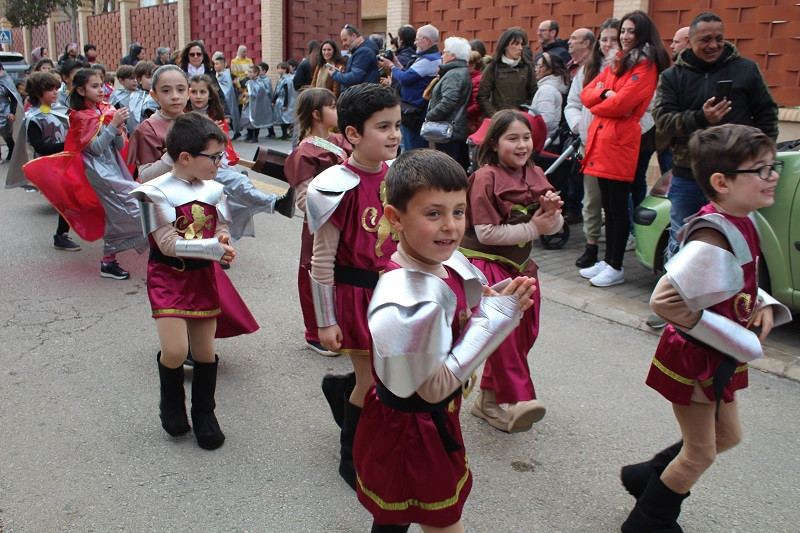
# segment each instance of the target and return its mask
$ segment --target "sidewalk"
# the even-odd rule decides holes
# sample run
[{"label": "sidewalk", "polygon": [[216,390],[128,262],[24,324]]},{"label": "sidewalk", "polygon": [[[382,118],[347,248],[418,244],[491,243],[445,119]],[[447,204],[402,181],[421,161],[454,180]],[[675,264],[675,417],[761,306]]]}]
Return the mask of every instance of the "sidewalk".
[{"label": "sidewalk", "polygon": [[[595,288],[579,275],[574,263],[584,250],[585,242],[581,224],[570,226],[571,234],[564,248],[556,250],[546,250],[539,241],[535,241],[532,256],[539,266],[539,274],[543,298],[627,326],[659,336],[662,332],[648,327],[644,322],[650,313],[649,298],[661,274],[655,274],[639,264],[633,251],[626,252],[624,264],[626,283],[606,288]],[[764,371],[800,382],[800,316],[791,323],[774,330],[765,343],[765,357],[750,364],[752,368]],[[258,144],[248,144],[237,140],[234,145],[241,158],[251,159],[258,145],[285,152],[290,152],[291,142],[266,139],[262,136]],[[272,192],[278,192],[284,188],[280,181],[269,179],[272,184],[260,180],[262,176],[257,174],[250,176],[256,185]],[[601,255],[605,244],[600,243]]]}]

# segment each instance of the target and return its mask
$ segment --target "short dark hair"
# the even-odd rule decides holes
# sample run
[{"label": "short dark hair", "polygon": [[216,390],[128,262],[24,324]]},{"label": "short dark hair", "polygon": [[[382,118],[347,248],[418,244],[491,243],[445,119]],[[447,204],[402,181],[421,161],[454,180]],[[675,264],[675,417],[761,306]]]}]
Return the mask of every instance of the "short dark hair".
[{"label": "short dark hair", "polygon": [[559,32],[560,28],[558,24],[555,20],[550,20],[550,31],[555,31],[557,37]]},{"label": "short dark hair", "polygon": [[699,24],[700,23],[716,22],[723,23],[722,19],[717,15],[713,13],[709,12],[703,12],[694,17],[690,23],[689,27],[690,29],[690,34],[694,33],[694,32]]},{"label": "short dark hair", "polygon": [[[531,131],[531,124],[525,115],[521,112],[514,109],[506,109],[497,112],[492,116],[490,124],[483,141],[478,149],[477,158],[479,166],[490,165],[499,165],[500,161],[496,149],[500,138],[514,122],[520,122],[524,124],[529,131]],[[530,167],[533,163],[533,156],[531,156],[526,163]]]},{"label": "short dark hair", "polygon": [[94,44],[88,43],[83,46],[84,55],[85,54],[90,50],[96,50],[96,46]]},{"label": "short dark hair", "polygon": [[252,64],[248,67],[248,71],[254,71],[258,74],[260,74],[262,71],[261,67],[260,69],[260,64]]},{"label": "short dark hair", "polygon": [[[767,150],[776,153],[776,146],[774,141],[757,128],[738,124],[724,124],[696,131],[691,136],[688,144],[691,160],[692,171],[695,179],[707,198],[711,201],[717,197],[717,193],[710,183],[711,176],[715,173],[725,173],[738,169],[745,160],[754,159]],[[728,176],[732,180],[736,178],[736,174]]]},{"label": "short dark hair", "polygon": [[100,70],[103,74],[104,77],[106,73],[106,69],[104,65],[100,63],[93,63],[90,67],[94,70]]},{"label": "short dark hair", "polygon": [[69,78],[70,74],[74,71],[79,69],[86,68],[83,61],[75,60],[66,60],[58,67],[59,73],[62,77]]},{"label": "short dark hair", "polygon": [[293,58],[289,58],[291,59],[286,60],[286,63],[295,69],[297,68],[299,64],[297,60]]},{"label": "short dark hair", "polygon": [[48,90],[57,89],[61,87],[61,81],[58,76],[51,72],[43,72],[39,71],[29,75],[25,81],[25,90],[31,105],[39,105],[41,96]]},{"label": "short dark hair", "polygon": [[[450,156],[442,152],[429,149],[418,149],[402,153],[393,163],[385,177],[387,203],[404,213],[410,200],[421,190],[437,189],[448,192],[468,190],[469,184],[466,174],[461,166]],[[435,172],[430,171],[435,168]]]},{"label": "short dark hair", "polygon": [[486,49],[485,45],[482,40],[478,39],[473,39],[469,41],[471,49],[480,53],[481,57],[486,56]]},{"label": "short dark hair", "polygon": [[215,141],[225,145],[227,140],[226,136],[213,120],[196,112],[188,112],[175,119],[167,132],[165,142],[168,154],[176,162],[181,153],[186,152],[190,154],[196,154],[202,152],[210,142]]},{"label": "short dark hair", "polygon": [[135,78],[135,70],[133,66],[129,65],[122,65],[118,67],[115,73],[118,80],[122,81],[120,80]]},{"label": "short dark hair", "polygon": [[134,68],[135,76],[137,81],[146,76],[152,77],[158,66],[151,61],[139,61]]},{"label": "short dark hair", "polygon": [[416,30],[410,25],[405,25],[400,27],[398,31],[398,45],[400,49],[414,46],[414,41],[416,38]]},{"label": "short dark hair", "polygon": [[281,69],[288,72],[290,70],[290,66],[289,62],[279,62],[277,66],[278,69]]},{"label": "short dark hair", "polygon": [[352,86],[341,94],[337,102],[338,129],[343,133],[348,126],[353,126],[359,134],[363,134],[365,121],[373,114],[384,109],[399,106],[399,99],[395,92],[390,89],[374,83],[365,83]]},{"label": "short dark hair", "polygon": [[[40,71],[43,65],[48,64],[53,68],[55,68],[55,63],[49,58],[43,58],[36,62],[36,63],[33,68],[33,71],[36,72]],[[56,74],[58,74],[57,72],[56,70]]]},{"label": "short dark hair", "polygon": [[74,74],[72,83],[73,88],[69,95],[69,107],[75,110],[82,110],[86,108],[85,96],[79,94],[77,90],[79,88],[84,88],[91,77],[95,76],[99,78],[103,81],[95,71],[89,68],[81,68]]},{"label": "short dark hair", "polygon": [[[354,26],[349,24],[345,24],[343,28],[343,29],[347,31],[349,35],[353,35],[360,36],[360,32],[358,28]],[[415,35],[416,37],[416,32]]]},{"label": "short dark hair", "polygon": [[257,66],[258,66],[260,70],[266,73],[267,72],[268,72],[270,67],[269,66],[267,62],[262,62],[259,62]]}]

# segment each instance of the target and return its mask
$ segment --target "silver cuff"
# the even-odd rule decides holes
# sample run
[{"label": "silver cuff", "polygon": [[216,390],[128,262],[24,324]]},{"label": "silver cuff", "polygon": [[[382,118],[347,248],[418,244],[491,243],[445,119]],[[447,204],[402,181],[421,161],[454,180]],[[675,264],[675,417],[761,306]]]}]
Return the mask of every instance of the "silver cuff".
[{"label": "silver cuff", "polygon": [[444,363],[453,374],[463,383],[467,381],[485,359],[489,357],[519,323],[521,316],[518,307],[518,296],[513,296],[484,297],[476,311],[470,319],[459,341],[453,348]]},{"label": "silver cuff", "polygon": [[311,289],[317,326],[320,327],[327,327],[337,324],[336,311],[336,295],[335,286],[322,284],[317,281],[309,274],[311,282]]},{"label": "silver cuff", "polygon": [[692,329],[687,332],[693,338],[741,362],[746,363],[759,358],[763,356],[763,350],[760,342],[756,334],[728,318],[708,310],[704,310],[699,321]]},{"label": "silver cuff", "polygon": [[175,246],[175,253],[177,257],[215,261],[219,261],[226,252],[217,238],[208,238],[206,239],[177,239]]},{"label": "silver cuff", "polygon": [[762,307],[769,306],[773,306],[773,327],[777,327],[783,325],[792,321],[792,314],[788,307],[780,302],[771,295],[759,287],[758,292],[758,296],[763,302]]}]

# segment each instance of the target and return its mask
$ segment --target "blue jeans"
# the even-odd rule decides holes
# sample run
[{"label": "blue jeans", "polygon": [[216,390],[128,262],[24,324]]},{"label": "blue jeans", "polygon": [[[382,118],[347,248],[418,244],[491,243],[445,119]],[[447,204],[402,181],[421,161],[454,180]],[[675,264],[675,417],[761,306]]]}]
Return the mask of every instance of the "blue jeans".
[{"label": "blue jeans", "polygon": [[419,148],[429,148],[429,143],[421,137],[420,132],[411,129],[405,126],[401,125],[402,139],[402,147],[404,152]]},{"label": "blue jeans", "polygon": [[667,195],[671,203],[670,212],[670,234],[669,243],[665,255],[665,260],[671,258],[678,250],[678,243],[675,239],[675,235],[685,223],[686,218],[698,212],[708,201],[696,181],[692,179],[683,178],[678,176],[673,176],[671,182],[670,188]]},{"label": "blue jeans", "polygon": [[661,174],[663,175],[667,171],[672,169],[673,163],[673,157],[671,149],[669,148],[658,154],[658,162]]}]

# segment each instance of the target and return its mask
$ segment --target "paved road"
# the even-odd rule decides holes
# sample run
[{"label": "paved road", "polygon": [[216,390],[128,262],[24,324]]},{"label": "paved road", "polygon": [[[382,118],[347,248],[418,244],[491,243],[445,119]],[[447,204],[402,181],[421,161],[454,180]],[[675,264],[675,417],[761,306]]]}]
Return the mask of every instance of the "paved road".
[{"label": "paved road", "polygon": [[[133,273],[124,283],[99,278],[100,242],[90,243],[79,253],[57,252],[50,243],[57,216],[40,195],[15,190],[0,192],[0,224],[4,227],[0,350],[0,531],[367,531],[370,518],[336,474],[338,437],[318,385],[324,372],[346,372],[347,360],[322,358],[304,349],[294,282],[301,221],[263,214],[256,218],[257,239],[245,239],[237,245],[238,259],[229,274],[263,328],[256,334],[218,342],[221,358],[217,414],[228,438],[223,448],[209,453],[198,448],[191,437],[171,439],[160,429],[157,404],[156,338],[145,291],[145,258],[130,251],[120,255],[120,262]],[[463,516],[469,531],[586,532],[616,531],[633,503],[616,479],[620,464],[645,457],[678,437],[669,405],[642,383],[658,338],[558,303],[545,285],[541,336],[530,357],[535,385],[549,413],[530,433],[503,435],[465,412],[462,419],[475,485]],[[720,458],[687,501],[681,523],[687,532],[729,531],[754,532],[796,531],[800,518],[796,497],[800,490],[800,448],[796,414],[800,409],[800,384],[768,374],[751,372],[751,387],[740,396],[745,432],[743,444]]]}]

